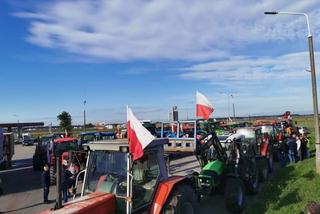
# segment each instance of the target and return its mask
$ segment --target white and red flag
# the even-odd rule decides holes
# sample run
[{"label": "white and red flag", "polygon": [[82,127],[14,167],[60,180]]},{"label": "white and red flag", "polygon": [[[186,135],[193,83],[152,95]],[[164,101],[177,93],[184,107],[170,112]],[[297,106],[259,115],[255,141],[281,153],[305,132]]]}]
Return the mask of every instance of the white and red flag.
[{"label": "white and red flag", "polygon": [[141,123],[135,116],[132,111],[128,106],[127,108],[127,135],[129,146],[129,150],[130,152],[133,156],[133,160],[136,160],[142,157],[144,153],[143,150],[148,144],[152,142],[155,138]]},{"label": "white and red flag", "polygon": [[214,110],[213,106],[210,102],[207,97],[206,97],[201,93],[197,91],[196,94],[196,117],[201,117],[206,120],[208,119]]}]

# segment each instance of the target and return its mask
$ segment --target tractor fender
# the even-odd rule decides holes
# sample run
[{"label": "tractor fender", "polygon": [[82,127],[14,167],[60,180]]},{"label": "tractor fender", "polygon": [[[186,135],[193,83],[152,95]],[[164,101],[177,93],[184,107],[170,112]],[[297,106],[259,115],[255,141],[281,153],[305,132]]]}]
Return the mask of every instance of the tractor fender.
[{"label": "tractor fender", "polygon": [[66,214],[68,213],[87,214],[93,213],[98,214],[112,214],[116,213],[116,199],[114,195],[106,193],[100,192],[95,192],[88,195],[73,201],[66,203],[61,209],[55,210],[48,209],[37,214]]},{"label": "tractor fender", "polygon": [[190,178],[183,176],[173,176],[169,178],[165,181],[159,183],[150,211],[150,214],[160,214],[161,211],[172,191],[173,191],[174,187],[182,183],[190,183],[192,186],[192,180],[191,182]]}]

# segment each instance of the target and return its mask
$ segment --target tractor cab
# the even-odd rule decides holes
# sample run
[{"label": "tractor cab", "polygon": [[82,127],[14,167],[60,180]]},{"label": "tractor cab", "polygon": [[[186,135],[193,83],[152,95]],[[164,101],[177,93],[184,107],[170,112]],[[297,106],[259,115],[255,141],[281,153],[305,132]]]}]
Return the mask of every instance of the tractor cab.
[{"label": "tractor cab", "polygon": [[88,157],[81,191],[81,197],[62,205],[61,199],[61,195],[54,210],[47,210],[41,213],[93,213],[97,214],[134,213],[197,213],[197,198],[192,179],[184,176],[175,176],[169,177],[164,158],[164,150],[163,145],[168,143],[168,139],[154,139],[144,150],[143,156],[137,160],[133,160],[130,152],[128,142],[116,140],[110,141],[97,141],[82,145],[88,153]]},{"label": "tractor cab", "polygon": [[163,144],[167,143],[167,139],[156,139],[144,149],[144,156],[134,162],[129,152],[129,147],[126,141],[97,141],[82,145],[89,153],[88,160],[84,178],[84,183],[82,188],[81,195],[83,197],[94,194],[101,193],[112,195],[114,196],[114,203],[112,206],[116,207],[117,213],[124,213],[128,210],[139,213],[148,210],[151,206],[153,197],[155,196],[157,186],[160,181],[165,181],[168,177],[167,170],[163,159],[164,153],[163,148]]},{"label": "tractor cab", "polygon": [[65,134],[63,133],[56,133],[54,134],[53,134],[45,136],[38,138],[38,142],[35,148],[35,151],[33,157],[33,166],[34,170],[41,170],[45,163],[51,164],[51,157],[53,145],[53,141],[56,139],[64,138]]}]

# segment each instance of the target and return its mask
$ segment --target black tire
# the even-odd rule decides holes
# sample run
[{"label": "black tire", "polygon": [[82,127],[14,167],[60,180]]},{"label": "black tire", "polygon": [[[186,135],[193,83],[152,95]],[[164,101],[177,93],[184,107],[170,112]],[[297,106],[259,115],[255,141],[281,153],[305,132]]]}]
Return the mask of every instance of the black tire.
[{"label": "black tire", "polygon": [[197,196],[194,189],[190,185],[186,184],[178,184],[171,193],[161,213],[166,214],[198,214],[199,212],[199,205]]},{"label": "black tire", "polygon": [[51,167],[50,168],[50,183],[51,185],[55,185],[56,183],[56,172],[55,168]]},{"label": "black tire", "polygon": [[277,149],[276,148],[273,152],[273,161],[276,162],[280,162],[279,157],[279,150]]},{"label": "black tire", "polygon": [[274,166],[273,155],[270,155],[269,159],[268,157],[268,164],[269,172],[272,173],[273,172]]},{"label": "black tire", "polygon": [[247,193],[253,195],[257,193],[258,193],[259,189],[259,174],[257,169],[255,169],[252,175],[248,181],[246,183],[246,189]]},{"label": "black tire", "polygon": [[227,210],[232,213],[241,213],[245,206],[245,190],[242,182],[240,178],[232,177],[228,177],[225,184],[225,201]]},{"label": "black tire", "polygon": [[258,161],[259,179],[262,183],[263,182],[268,180],[268,178],[269,171],[268,160],[264,158]]}]

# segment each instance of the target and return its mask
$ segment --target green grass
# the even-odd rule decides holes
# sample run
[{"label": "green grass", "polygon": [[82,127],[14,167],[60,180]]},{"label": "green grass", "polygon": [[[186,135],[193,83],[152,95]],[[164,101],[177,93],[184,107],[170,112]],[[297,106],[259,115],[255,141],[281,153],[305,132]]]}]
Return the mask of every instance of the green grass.
[{"label": "green grass", "polygon": [[262,188],[259,194],[254,200],[254,204],[248,208],[247,214],[248,213],[258,214],[263,213],[299,213],[305,210],[306,205],[313,200],[320,203],[320,193],[319,189],[320,185],[320,176],[316,174],[315,169],[315,157],[310,159],[293,165],[288,166],[277,171],[272,181],[265,184]]},{"label": "green grass", "polygon": [[[276,171],[273,179],[263,185],[259,194],[253,199],[254,201],[251,206],[247,208],[246,213],[250,214],[273,213],[271,214],[277,213],[281,214],[298,213],[305,210],[306,205],[311,201],[315,201],[320,203],[320,176],[316,174],[315,165],[315,158],[314,158],[281,168]],[[314,134],[313,117],[298,117],[294,119],[296,120],[299,126],[305,126],[309,128],[310,134],[309,138],[310,142],[309,149],[314,152],[315,148],[314,139]]]}]

